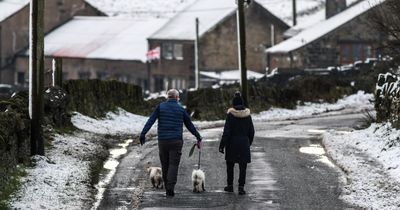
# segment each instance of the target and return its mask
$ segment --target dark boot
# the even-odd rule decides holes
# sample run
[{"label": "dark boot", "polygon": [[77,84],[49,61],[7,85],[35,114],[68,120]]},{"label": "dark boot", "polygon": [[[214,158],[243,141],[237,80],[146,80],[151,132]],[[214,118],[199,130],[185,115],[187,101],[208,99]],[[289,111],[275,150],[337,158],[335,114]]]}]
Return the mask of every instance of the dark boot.
[{"label": "dark boot", "polygon": [[166,190],[166,196],[169,197],[173,197],[175,195],[174,190]]},{"label": "dark boot", "polygon": [[229,192],[233,192],[233,186],[231,185],[227,185],[229,186],[224,187],[224,191]]},{"label": "dark boot", "polygon": [[244,186],[239,186],[238,191],[239,195],[245,195],[246,193],[245,189],[244,191]]}]

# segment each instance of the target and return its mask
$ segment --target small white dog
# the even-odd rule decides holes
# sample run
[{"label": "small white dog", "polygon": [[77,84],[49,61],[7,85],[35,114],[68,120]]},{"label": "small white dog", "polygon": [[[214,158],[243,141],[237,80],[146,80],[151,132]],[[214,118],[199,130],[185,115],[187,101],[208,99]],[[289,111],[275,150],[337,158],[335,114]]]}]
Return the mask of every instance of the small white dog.
[{"label": "small white dog", "polygon": [[196,170],[193,170],[192,175],[193,188],[193,192],[195,192],[199,193],[205,191],[205,173],[200,169]]},{"label": "small white dog", "polygon": [[159,167],[148,167],[147,169],[148,175],[149,173],[150,180],[154,188],[158,188],[162,189],[163,187],[162,169]]}]

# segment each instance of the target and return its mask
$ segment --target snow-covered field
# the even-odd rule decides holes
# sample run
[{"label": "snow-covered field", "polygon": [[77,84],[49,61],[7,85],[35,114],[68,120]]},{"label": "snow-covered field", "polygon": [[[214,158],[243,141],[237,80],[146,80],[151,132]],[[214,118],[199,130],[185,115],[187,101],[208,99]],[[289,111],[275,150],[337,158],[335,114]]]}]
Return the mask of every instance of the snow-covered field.
[{"label": "snow-covered field", "polygon": [[139,134],[147,120],[147,117],[133,114],[126,111],[122,109],[118,109],[117,112],[111,112],[107,113],[105,119],[96,119],[83,115],[79,113],[74,113],[72,118],[72,122],[74,126],[82,130],[88,131],[94,133],[100,134],[121,135],[132,135]]},{"label": "snow-covered field", "polygon": [[368,209],[400,209],[400,130],[393,129],[390,124],[375,124],[364,130],[349,132],[338,132],[332,131],[324,134],[323,142],[326,148],[328,155],[346,172],[347,181],[344,185],[344,193],[341,197],[346,201]]}]

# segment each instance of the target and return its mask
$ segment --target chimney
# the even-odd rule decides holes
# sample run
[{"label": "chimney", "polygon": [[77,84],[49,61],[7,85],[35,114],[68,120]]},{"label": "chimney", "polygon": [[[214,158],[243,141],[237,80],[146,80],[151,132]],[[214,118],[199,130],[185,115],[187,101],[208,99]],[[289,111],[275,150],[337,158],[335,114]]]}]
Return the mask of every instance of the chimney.
[{"label": "chimney", "polygon": [[326,19],[327,19],[341,12],[346,9],[347,5],[346,4],[346,0],[326,0]]}]

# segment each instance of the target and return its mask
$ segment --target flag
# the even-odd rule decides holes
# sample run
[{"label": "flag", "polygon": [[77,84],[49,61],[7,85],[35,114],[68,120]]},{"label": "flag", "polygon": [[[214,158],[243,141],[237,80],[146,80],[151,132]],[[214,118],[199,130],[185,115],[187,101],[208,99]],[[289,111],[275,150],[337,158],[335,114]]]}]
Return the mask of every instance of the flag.
[{"label": "flag", "polygon": [[149,51],[148,51],[146,55],[147,55],[147,60],[150,61],[160,59],[160,47],[157,47],[153,49]]}]

